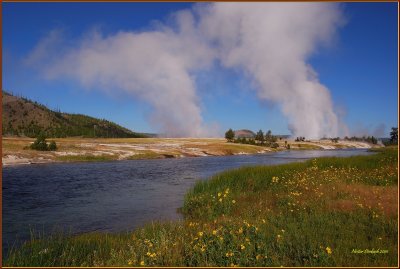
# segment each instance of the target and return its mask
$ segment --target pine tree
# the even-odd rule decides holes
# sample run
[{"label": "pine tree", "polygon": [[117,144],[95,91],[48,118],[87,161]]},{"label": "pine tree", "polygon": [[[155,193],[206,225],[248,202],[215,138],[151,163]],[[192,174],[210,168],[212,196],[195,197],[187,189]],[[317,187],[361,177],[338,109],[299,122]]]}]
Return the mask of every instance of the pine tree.
[{"label": "pine tree", "polygon": [[255,140],[259,142],[260,144],[264,144],[265,139],[264,138],[264,134],[262,130],[260,129],[257,133],[255,137]]},{"label": "pine tree", "polygon": [[232,129],[229,129],[225,134],[225,138],[226,138],[228,142],[232,142],[234,138],[235,135]]},{"label": "pine tree", "polygon": [[392,127],[392,131],[390,132],[391,140],[390,138],[391,143],[393,143],[397,144],[398,140],[398,127]]}]

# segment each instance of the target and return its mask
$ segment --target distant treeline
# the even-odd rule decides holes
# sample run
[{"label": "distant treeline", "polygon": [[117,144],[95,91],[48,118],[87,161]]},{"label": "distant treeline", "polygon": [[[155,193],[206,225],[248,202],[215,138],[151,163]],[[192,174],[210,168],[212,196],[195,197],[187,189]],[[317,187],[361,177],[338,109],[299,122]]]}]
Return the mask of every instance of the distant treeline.
[{"label": "distant treeline", "polygon": [[265,146],[273,148],[279,148],[279,144],[275,142],[278,140],[278,136],[273,136],[271,130],[269,130],[264,134],[262,130],[260,129],[253,138],[245,137],[235,137],[235,132],[231,129],[230,129],[225,133],[225,137],[227,140],[229,142],[254,145]]},{"label": "distant treeline", "polygon": [[366,142],[374,144],[377,144],[379,139],[380,141],[381,140],[384,145],[397,145],[398,143],[398,128],[396,127],[392,127],[391,130],[390,134],[390,138],[377,138],[373,136],[366,136],[358,137],[354,136],[350,137],[345,136],[344,139],[344,140],[353,141],[359,141]]},{"label": "distant treeline", "polygon": [[378,140],[378,139],[373,136],[368,136],[358,137],[354,136],[350,137],[345,136],[344,139],[344,140],[351,141],[355,141],[366,142],[374,144],[377,144]]}]

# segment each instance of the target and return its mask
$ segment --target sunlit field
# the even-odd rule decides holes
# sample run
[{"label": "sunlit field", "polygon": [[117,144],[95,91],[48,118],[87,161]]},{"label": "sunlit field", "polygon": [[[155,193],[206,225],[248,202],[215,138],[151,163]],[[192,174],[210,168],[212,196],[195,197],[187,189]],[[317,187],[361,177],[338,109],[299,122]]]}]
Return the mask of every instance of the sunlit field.
[{"label": "sunlit field", "polygon": [[305,162],[273,166],[246,167],[221,173],[206,181],[200,181],[186,195],[182,211],[186,220],[167,223],[152,223],[134,231],[120,234],[90,233],[74,236],[58,233],[46,238],[34,237],[20,248],[11,250],[4,262],[4,266],[397,266],[398,252],[398,200],[398,151],[395,147],[376,150],[374,155],[343,158],[321,158]]}]

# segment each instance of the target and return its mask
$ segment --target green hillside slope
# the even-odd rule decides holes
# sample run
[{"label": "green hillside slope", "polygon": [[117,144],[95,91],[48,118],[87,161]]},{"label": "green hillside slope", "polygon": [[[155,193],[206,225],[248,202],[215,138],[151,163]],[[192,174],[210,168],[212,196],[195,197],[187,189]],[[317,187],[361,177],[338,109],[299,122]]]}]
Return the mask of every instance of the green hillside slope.
[{"label": "green hillside slope", "polygon": [[80,114],[71,114],[54,111],[49,109],[43,105],[25,98],[14,96],[6,92],[2,91],[2,132],[3,136],[19,136],[36,137],[41,131],[48,137],[69,137],[73,136],[92,137],[113,137],[124,138],[147,137],[147,135],[135,132],[104,119],[99,119]]}]

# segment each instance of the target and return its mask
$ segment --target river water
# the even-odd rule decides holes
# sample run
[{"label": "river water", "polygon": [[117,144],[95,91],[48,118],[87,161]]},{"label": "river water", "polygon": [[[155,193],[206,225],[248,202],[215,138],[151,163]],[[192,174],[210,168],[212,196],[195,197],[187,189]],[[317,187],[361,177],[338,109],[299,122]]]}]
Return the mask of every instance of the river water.
[{"label": "river water", "polygon": [[65,230],[71,233],[80,233],[94,231],[107,231],[114,232],[131,230],[145,223],[155,220],[176,220],[183,217],[176,210],[183,205],[184,194],[200,179],[205,179],[221,171],[244,166],[281,164],[291,162],[301,161],[312,158],[327,156],[346,156],[371,154],[366,150],[311,150],[309,151],[285,151],[267,154],[169,159],[121,161],[94,163],[60,163],[4,167],[2,172],[3,188],[3,255],[12,244],[16,244],[29,239],[31,230],[45,234],[58,229]]}]

